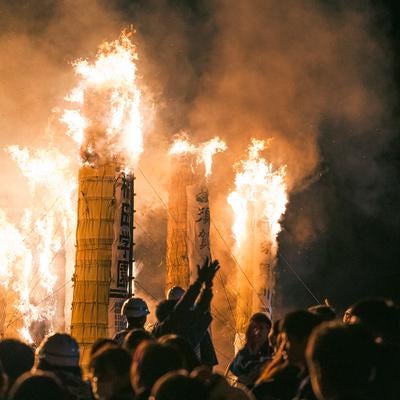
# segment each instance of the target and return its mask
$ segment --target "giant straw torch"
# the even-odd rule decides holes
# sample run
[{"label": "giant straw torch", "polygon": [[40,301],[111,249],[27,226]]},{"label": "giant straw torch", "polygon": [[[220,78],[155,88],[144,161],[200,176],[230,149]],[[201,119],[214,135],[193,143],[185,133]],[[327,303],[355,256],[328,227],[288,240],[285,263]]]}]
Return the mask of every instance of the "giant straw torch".
[{"label": "giant straw torch", "polygon": [[213,155],[226,149],[225,143],[217,137],[196,146],[190,142],[188,134],[182,134],[176,137],[170,149],[171,161],[171,171],[168,208],[167,233],[166,280],[166,291],[175,286],[188,287],[190,282],[196,278],[197,274],[196,266],[203,263],[205,259],[211,257],[209,236],[210,224],[210,212],[208,194],[208,178],[211,173]]},{"label": "giant straw torch", "polygon": [[278,248],[277,236],[281,229],[279,221],[285,211],[287,202],[287,193],[285,181],[285,166],[275,170],[272,165],[259,155],[265,146],[264,141],[253,139],[248,150],[248,158],[240,162],[236,165],[235,189],[228,195],[228,202],[232,208],[234,215],[233,231],[235,239],[235,244],[233,250],[237,264],[237,283],[236,326],[235,351],[244,345],[245,333],[249,319],[254,312],[263,312],[271,316],[272,310],[272,297],[274,290],[275,279],[274,267],[275,267]]},{"label": "giant straw torch", "polygon": [[102,44],[93,63],[83,60],[75,62],[75,70],[80,82],[67,98],[74,107],[64,112],[63,121],[68,124],[70,135],[80,143],[82,164],[79,171],[78,210],[76,237],[76,254],[71,324],[71,333],[78,341],[81,347],[83,368],[87,366],[89,352],[92,345],[98,338],[111,336],[124,325],[119,316],[119,311],[123,300],[132,294],[133,230],[133,201],[134,195],[132,171],[143,149],[142,144],[141,119],[139,110],[140,100],[140,93],[136,85],[136,57],[135,48],[127,34],[122,33],[118,41]]}]

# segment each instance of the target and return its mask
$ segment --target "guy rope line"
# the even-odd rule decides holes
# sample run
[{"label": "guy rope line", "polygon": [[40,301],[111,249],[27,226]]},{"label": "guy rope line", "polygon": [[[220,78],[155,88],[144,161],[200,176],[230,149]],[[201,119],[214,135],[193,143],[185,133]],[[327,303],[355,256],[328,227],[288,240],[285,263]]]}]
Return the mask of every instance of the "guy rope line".
[{"label": "guy rope line", "polygon": [[[41,281],[41,277],[39,276],[35,283],[31,288],[29,292],[29,296],[31,295],[34,290],[40,282]],[[62,243],[62,246],[64,246],[67,242],[74,231],[74,229],[70,229],[67,236],[64,239]],[[49,266],[53,265],[57,256],[58,256],[58,250],[54,255],[52,259],[50,261]],[[37,267],[37,273],[39,269]],[[59,227],[61,225],[60,223]]]},{"label": "guy rope line", "polygon": [[266,307],[266,305],[264,301],[257,291],[245,272],[244,271],[241,267],[238,261],[232,252],[224,238],[214,222],[210,217],[210,220],[214,228],[218,234],[224,244],[228,250],[229,253],[231,257],[237,266],[238,268],[244,276],[254,292],[256,294],[260,301],[263,306]]},{"label": "guy rope line", "polygon": [[278,250],[278,254],[289,268],[290,270],[296,277],[303,286],[307,291],[313,298],[317,303],[318,304],[322,304],[319,300],[314,294],[308,286],[295,270],[290,264],[287,260],[283,255],[281,251]]},{"label": "guy rope line", "polygon": [[[42,299],[35,305],[38,306],[47,300],[55,295],[61,290],[66,287],[69,283],[73,283],[73,279],[71,278],[67,280],[64,283],[51,293]],[[5,329],[6,330],[16,322],[22,319],[26,316],[27,312],[24,312],[13,320],[9,322]]]},{"label": "guy rope line", "polygon": [[[231,328],[235,333],[238,333],[236,329],[235,329],[227,318],[226,321],[223,317],[223,313],[214,305],[212,305],[213,310],[214,308],[213,314],[214,318],[225,326],[227,326]],[[159,303],[159,299],[155,296],[140,283],[136,280],[135,279],[135,284],[139,284],[137,285],[148,295],[154,300]]]},{"label": "guy rope line", "polygon": [[[236,333],[238,333],[234,326],[228,318],[224,319],[223,314],[224,316],[224,313],[218,310],[218,308],[214,305],[211,307],[214,309],[213,313],[216,319],[224,325],[229,327],[230,328]],[[147,294],[154,300],[158,302],[159,300],[151,293],[136,279],[135,280],[135,284],[136,284]],[[154,244],[155,242],[150,234],[151,233],[146,232],[146,234],[150,239]],[[225,290],[225,285],[223,281],[221,275],[220,277]],[[228,300],[229,308],[230,308],[232,312],[232,308],[230,305],[229,298]],[[219,318],[218,316],[219,313]]]},{"label": "guy rope line", "polygon": [[[216,227],[215,223],[213,221],[210,216],[210,221],[213,225],[217,232],[228,249],[231,256],[234,261],[250,285],[255,294],[259,297],[260,301],[263,306],[266,306],[263,299],[262,298],[258,293],[249,279],[240,266],[237,260],[230,250],[229,247],[219,231]],[[174,221],[174,217],[169,213],[168,208],[168,207],[165,202],[156,190],[155,188],[146,176],[140,167],[138,167],[138,169],[146,181],[155,193],[167,211],[167,212]],[[188,239],[192,242],[191,238],[190,238],[186,235]],[[233,313],[233,317],[234,319],[234,315]]]},{"label": "guy rope line", "polygon": [[[35,289],[39,283],[41,279],[40,280],[40,276],[36,281],[34,285],[30,288],[29,292],[28,297],[30,297],[32,293]],[[62,244],[63,246],[67,242],[73,231],[72,228],[64,239],[64,240]],[[13,320],[12,320],[18,312],[17,309],[13,314],[11,319],[12,323],[11,321],[7,326],[6,329],[11,325],[13,324]],[[56,252],[50,262],[49,265],[50,266],[53,264],[58,254],[58,252]],[[36,271],[37,273],[38,271],[38,267]],[[24,316],[26,313],[22,315]],[[16,319],[20,319],[20,317]],[[35,273],[34,276],[36,275]]]},{"label": "guy rope line", "polygon": [[[49,208],[42,213],[38,218],[41,220],[43,220],[50,212],[55,207],[57,203],[61,198],[62,197],[57,197],[59,198],[56,198]],[[39,272],[39,267],[36,266],[35,270],[33,272],[32,276],[31,281],[35,281],[34,280]],[[59,229],[62,225],[62,222],[60,222],[54,232],[55,235],[59,230]],[[39,280],[40,282],[40,278],[39,276]],[[31,294],[31,293],[32,292],[28,293]]]},{"label": "guy rope line", "polygon": [[[318,304],[322,304],[321,303],[297,272],[294,269],[285,258],[280,250],[278,250],[277,254],[286,263],[290,270],[292,272],[302,285]],[[228,245],[222,236],[219,230],[216,226],[213,220],[212,222],[214,228],[227,248],[231,256],[234,260],[236,264],[248,281],[251,286],[253,285],[251,283],[247,276],[241,268],[236,258],[230,250],[229,246]],[[255,291],[254,287],[253,288]]]},{"label": "guy rope line", "polygon": [[[159,199],[160,201],[163,205],[168,214],[173,220],[175,223],[176,221],[173,215],[169,212],[168,207],[167,205],[158,192],[150,181],[146,176],[140,167],[138,167],[138,169],[148,184],[154,192]],[[188,239],[193,245],[193,240],[186,234],[186,239]],[[231,309],[233,320],[235,320],[235,316],[233,312],[233,310],[230,306]],[[226,297],[228,303],[229,303],[229,299],[227,296],[226,290],[224,290]]]}]

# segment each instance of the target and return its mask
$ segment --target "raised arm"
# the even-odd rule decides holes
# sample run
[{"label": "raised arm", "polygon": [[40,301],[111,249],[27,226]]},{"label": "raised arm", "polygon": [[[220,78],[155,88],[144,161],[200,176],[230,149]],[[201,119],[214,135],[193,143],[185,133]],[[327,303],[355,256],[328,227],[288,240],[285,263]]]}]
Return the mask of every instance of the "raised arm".
[{"label": "raised arm", "polygon": [[[195,282],[191,284],[185,293],[175,306],[176,311],[192,309],[200,293],[203,283],[205,284],[205,290],[211,293],[212,282],[216,273],[220,267],[218,260],[210,261],[207,257],[202,266],[197,265],[198,276]],[[206,298],[204,301],[207,302]],[[205,296],[207,297],[207,293]],[[211,295],[212,298],[212,292]]]}]

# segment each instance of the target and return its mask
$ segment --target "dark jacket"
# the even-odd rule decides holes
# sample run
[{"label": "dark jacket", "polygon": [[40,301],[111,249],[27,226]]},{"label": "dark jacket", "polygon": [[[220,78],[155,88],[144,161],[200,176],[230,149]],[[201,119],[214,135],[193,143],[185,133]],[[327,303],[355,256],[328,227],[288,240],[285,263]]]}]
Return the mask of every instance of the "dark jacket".
[{"label": "dark jacket", "polygon": [[183,337],[189,342],[203,364],[212,366],[218,363],[210,335],[208,329],[211,323],[212,319],[210,311],[210,307],[212,296],[212,288],[206,287],[201,292],[202,282],[198,280],[191,284],[181,299],[177,302],[172,311],[163,321],[157,323],[154,327],[152,333],[156,338],[164,335],[173,333]]}]

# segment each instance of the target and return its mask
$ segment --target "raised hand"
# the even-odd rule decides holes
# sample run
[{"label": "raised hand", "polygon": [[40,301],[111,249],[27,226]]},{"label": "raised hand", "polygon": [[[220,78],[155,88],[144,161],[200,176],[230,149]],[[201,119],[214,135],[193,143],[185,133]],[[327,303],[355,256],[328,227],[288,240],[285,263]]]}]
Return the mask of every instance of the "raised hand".
[{"label": "raised hand", "polygon": [[219,261],[217,260],[209,261],[208,256],[201,267],[198,265],[197,267],[199,280],[207,285],[211,285],[216,273],[219,269],[220,268]]}]

